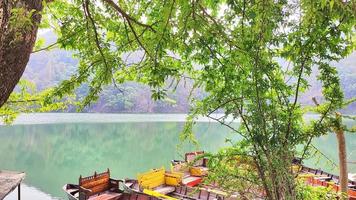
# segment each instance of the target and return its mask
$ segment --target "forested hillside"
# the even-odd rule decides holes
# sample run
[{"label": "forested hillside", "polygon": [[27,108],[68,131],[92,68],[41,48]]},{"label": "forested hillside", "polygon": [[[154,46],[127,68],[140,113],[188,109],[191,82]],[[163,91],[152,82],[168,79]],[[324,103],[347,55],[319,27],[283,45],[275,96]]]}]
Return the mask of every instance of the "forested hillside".
[{"label": "forested hillside", "polygon": [[[175,92],[169,92],[169,99],[157,101],[152,100],[150,88],[144,85],[133,82],[128,82],[121,85],[111,86],[104,89],[100,98],[97,102],[84,110],[86,112],[113,112],[136,113],[185,113],[189,111],[189,102],[188,98],[192,89],[193,83],[191,79],[185,79],[180,82],[176,88]],[[24,74],[24,78],[34,82],[39,90],[58,84],[62,80],[69,77],[76,70],[77,60],[72,57],[72,53],[55,49],[50,51],[42,51],[32,54],[27,68]],[[346,98],[356,97],[356,51],[347,58],[335,64],[339,72],[342,85]],[[310,88],[300,98],[303,105],[312,105],[312,97],[316,97],[320,99],[321,95],[321,85],[316,77],[318,71],[314,70],[310,79]],[[56,42],[56,37],[53,33],[47,32],[40,35],[44,38],[46,45]],[[82,98],[87,93],[87,88],[84,84],[77,92],[77,99]],[[356,102],[343,111],[351,114],[356,112]],[[198,97],[204,95],[199,89],[194,89],[193,96]],[[131,55],[130,59],[138,59]],[[167,87],[171,84],[167,83]],[[74,111],[73,107],[70,111]]]},{"label": "forested hillside", "polygon": [[[101,96],[97,102],[84,110],[84,112],[113,112],[136,113],[185,113],[189,111],[188,97],[189,97],[192,87],[193,82],[189,79],[184,79],[178,84],[174,92],[167,91],[169,95],[165,100],[155,101],[151,99],[151,91],[149,87],[135,82],[128,82],[123,84],[106,87],[102,92]],[[38,90],[41,90],[57,84],[74,73],[76,69],[77,61],[70,52],[55,49],[50,51],[42,51],[32,54],[29,62],[23,77],[35,83]],[[49,32],[49,33],[41,33],[40,38],[44,39],[46,44],[44,46],[55,43],[56,39],[55,35]],[[84,84],[77,92],[77,98],[80,99],[84,97],[87,92],[88,87]],[[201,95],[201,91],[197,89],[193,91],[194,96],[198,96]],[[131,55],[128,60],[137,60],[137,56]],[[170,82],[168,82],[166,87],[170,87]],[[70,111],[75,111],[73,107]]]}]

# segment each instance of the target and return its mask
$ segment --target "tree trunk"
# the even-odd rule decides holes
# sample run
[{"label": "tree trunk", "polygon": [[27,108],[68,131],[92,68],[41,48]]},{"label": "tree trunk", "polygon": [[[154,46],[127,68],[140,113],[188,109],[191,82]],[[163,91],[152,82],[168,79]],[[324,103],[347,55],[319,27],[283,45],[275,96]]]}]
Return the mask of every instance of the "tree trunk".
[{"label": "tree trunk", "polygon": [[[24,71],[35,43],[38,27],[41,20],[41,16],[40,12],[43,9],[42,0],[0,0],[0,72],[0,107],[5,103],[20,79]],[[32,23],[32,25],[23,28],[15,19],[15,23],[10,23],[10,17],[14,15],[13,9],[21,9],[25,10],[26,15],[31,17]],[[33,10],[35,11],[32,16],[28,13]]]},{"label": "tree trunk", "polygon": [[342,193],[345,194],[347,194],[348,186],[348,176],[347,167],[346,148],[344,132],[342,129],[338,129],[340,130],[336,130],[336,135],[338,143],[339,161],[339,171],[340,169],[339,176],[340,188]]}]

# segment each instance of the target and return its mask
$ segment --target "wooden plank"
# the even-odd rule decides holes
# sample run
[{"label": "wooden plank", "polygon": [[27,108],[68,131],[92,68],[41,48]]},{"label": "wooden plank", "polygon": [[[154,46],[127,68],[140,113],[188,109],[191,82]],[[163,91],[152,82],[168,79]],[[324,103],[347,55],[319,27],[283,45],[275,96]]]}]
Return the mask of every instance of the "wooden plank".
[{"label": "wooden plank", "polygon": [[10,193],[15,189],[17,188],[19,184],[23,181],[25,177],[25,173],[23,172],[18,172],[10,171],[0,170],[0,199],[3,199]]},{"label": "wooden plank", "polygon": [[190,174],[193,176],[202,176],[207,175],[208,172],[208,168],[204,167],[191,167],[190,170]]},{"label": "wooden plank", "polygon": [[158,192],[162,194],[167,194],[171,193],[175,191],[175,187],[169,186],[165,186],[167,187],[161,187],[154,190],[156,192]]},{"label": "wooden plank", "polygon": [[182,178],[184,174],[183,173],[175,172],[164,173],[165,179],[165,184],[171,186],[176,186],[180,185],[181,181],[182,183]]},{"label": "wooden plank", "polygon": [[144,193],[154,197],[165,199],[172,200],[178,200],[178,199],[171,197],[165,195],[151,190],[145,189],[144,188],[143,193]]},{"label": "wooden plank", "polygon": [[86,194],[88,196],[87,197],[95,194],[102,193],[110,189],[110,173],[109,168],[106,172],[100,173],[99,174],[95,172],[93,176],[83,177],[83,179],[80,175],[79,180],[79,186],[89,190],[91,190],[91,192]]},{"label": "wooden plank", "polygon": [[96,194],[102,192],[103,192],[109,189],[109,184],[107,183],[108,184],[103,184],[97,185],[89,189],[93,190],[92,191],[91,196],[92,194]]},{"label": "wooden plank", "polygon": [[158,186],[163,185],[165,182],[164,175],[159,175],[161,176],[154,177],[148,180],[146,180],[139,182],[140,186],[142,186],[142,187],[151,189]]},{"label": "wooden plank", "polygon": [[140,186],[144,188],[152,189],[153,188],[164,184],[165,182],[165,171],[166,170],[163,168],[153,170],[140,174],[138,174],[138,181]]},{"label": "wooden plank", "polygon": [[188,186],[193,187],[200,184],[202,182],[202,178],[201,177],[197,177],[189,176],[191,177],[184,178],[182,182],[183,184]]},{"label": "wooden plank", "polygon": [[92,189],[90,188],[94,187],[98,185],[107,184],[110,182],[108,178],[107,179],[105,178],[106,179],[102,178],[104,179],[95,180],[95,179],[90,182],[88,182],[82,185],[81,186],[87,189]]},{"label": "wooden plank", "polygon": [[103,194],[96,196],[91,197],[87,200],[115,200],[119,199],[122,194],[116,193],[104,193],[106,194]]},{"label": "wooden plank", "polygon": [[96,176],[92,176],[81,178],[80,177],[79,185],[82,186],[88,183],[92,183],[90,182],[103,179],[109,179],[110,177],[110,175],[108,174],[101,174],[103,175]]},{"label": "wooden plank", "polygon": [[137,175],[138,180],[150,179],[155,176],[164,175],[165,171],[165,169],[163,168],[159,168],[161,169],[157,169],[153,170],[143,173]]}]

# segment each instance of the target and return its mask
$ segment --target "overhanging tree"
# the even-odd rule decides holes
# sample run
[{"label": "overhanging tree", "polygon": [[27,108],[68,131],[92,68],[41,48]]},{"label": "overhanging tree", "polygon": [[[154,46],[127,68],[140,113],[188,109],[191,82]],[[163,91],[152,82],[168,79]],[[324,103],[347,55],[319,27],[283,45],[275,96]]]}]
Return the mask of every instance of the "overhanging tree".
[{"label": "overhanging tree", "polygon": [[[77,73],[57,87],[46,99],[47,104],[51,102],[53,97],[64,97],[72,92],[82,83],[89,83],[89,93],[82,103],[82,108],[97,99],[103,86],[112,83],[119,84],[128,80],[141,82],[150,85],[153,91],[153,98],[158,99],[165,97],[165,81],[169,78],[178,82],[183,78],[195,79],[195,86],[203,88],[208,92],[208,96],[201,100],[191,99],[194,106],[183,136],[191,139],[191,128],[196,116],[206,115],[226,126],[243,137],[243,141],[220,153],[215,166],[222,168],[227,161],[238,156],[253,159],[249,162],[255,170],[243,171],[231,171],[231,167],[226,167],[226,176],[215,176],[220,182],[229,181],[235,187],[247,178],[256,186],[255,191],[262,187],[268,199],[293,199],[297,197],[294,178],[291,168],[291,159],[299,153],[295,146],[310,144],[311,139],[326,133],[328,129],[324,119],[331,111],[336,110],[342,105],[343,97],[335,69],[329,64],[346,56],[354,49],[355,20],[356,6],[354,1],[314,1],[310,0],[292,1],[281,0],[277,1],[262,0],[258,1],[185,1],[181,0],[161,1],[120,1],[104,0],[100,1],[76,0],[68,2],[57,0],[48,6],[48,25],[54,28],[58,35],[58,47],[72,51],[80,61]],[[307,78],[310,74],[313,66],[320,70],[320,79],[323,83],[325,100],[330,107],[322,113],[320,119],[306,125],[303,120],[303,110],[298,100],[299,95],[308,88]],[[125,62],[123,55],[128,52],[138,52],[140,59],[132,63]],[[229,123],[228,118],[241,119],[241,125],[238,129]],[[215,118],[213,114],[219,110],[224,111],[225,117]],[[244,177],[238,176],[238,172],[245,173]]]},{"label": "overhanging tree", "polygon": [[[106,0],[104,1],[76,1],[55,14],[61,21],[60,31],[62,47],[79,51],[76,55],[82,60],[78,73],[58,88],[55,94],[61,96],[73,90],[74,86],[87,81],[91,86],[88,97],[84,101],[84,106],[96,98],[102,86],[114,80],[120,83],[127,80],[139,81],[150,85],[154,91],[153,98],[163,98],[165,92],[162,88],[166,79],[172,77],[179,81],[183,75],[195,79],[196,87],[202,87],[210,94],[202,100],[193,100],[195,107],[186,126],[185,137],[189,137],[191,127],[195,116],[206,115],[227,126],[244,137],[242,150],[236,151],[243,156],[252,156],[258,179],[253,183],[263,187],[268,199],[296,199],[294,176],[290,171],[292,158],[298,155],[297,145],[310,143],[311,139],[327,132],[324,115],[339,108],[344,100],[339,85],[336,70],[329,64],[348,55],[354,48],[355,2],[329,1],[170,1],[163,2],[154,1],[135,3],[129,1],[116,3]],[[324,89],[323,94],[330,107],[323,112],[321,118],[306,126],[303,120],[303,110],[298,101],[300,94],[308,88],[307,78],[310,74],[314,65],[319,70]],[[223,110],[226,116],[242,119],[240,129],[231,126],[224,118],[216,119],[211,114],[218,110]],[[122,59],[122,53],[139,50],[143,53],[141,60],[128,66]],[[74,31],[82,33],[70,37]],[[282,58],[284,62],[276,62]]]}]

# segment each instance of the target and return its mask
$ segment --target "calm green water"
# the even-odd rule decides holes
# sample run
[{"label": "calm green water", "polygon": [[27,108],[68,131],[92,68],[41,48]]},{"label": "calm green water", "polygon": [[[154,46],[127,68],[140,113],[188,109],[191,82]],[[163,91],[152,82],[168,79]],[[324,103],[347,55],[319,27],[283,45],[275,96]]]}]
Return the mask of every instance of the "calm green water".
[{"label": "calm green water", "polygon": [[[77,115],[69,115],[65,118],[63,114],[57,115],[30,115],[21,119],[17,124],[10,126],[0,126],[0,169],[8,169],[22,171],[27,173],[23,190],[23,199],[35,200],[40,199],[62,199],[64,194],[61,188],[65,183],[76,183],[80,174],[85,175],[92,174],[95,170],[100,171],[110,168],[113,176],[118,178],[135,177],[137,173],[153,168],[164,166],[169,167],[170,160],[180,158],[185,151],[195,150],[194,146],[185,144],[182,149],[176,149],[179,142],[179,134],[183,127],[184,116],[176,115],[138,115],[135,122],[135,115],[101,115],[97,114]],[[227,145],[224,140],[228,138],[239,139],[225,128],[216,123],[210,123],[202,119],[194,128],[202,149],[206,151],[215,151],[219,148]],[[334,134],[317,139],[314,143],[325,154],[332,160],[337,160],[336,144]],[[347,145],[350,160],[356,161],[356,134],[347,135]],[[311,162],[307,164],[325,168],[324,162],[317,164]],[[356,172],[355,166],[350,166],[350,171]],[[5,200],[15,199],[13,194]],[[55,121],[64,117],[66,121]],[[111,123],[96,123],[95,121],[105,122],[109,121]],[[43,124],[46,120],[52,122],[49,124]]]}]

